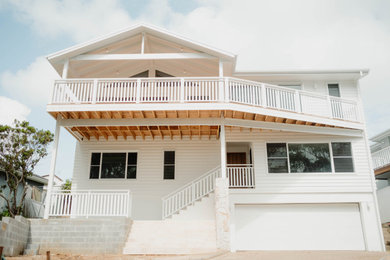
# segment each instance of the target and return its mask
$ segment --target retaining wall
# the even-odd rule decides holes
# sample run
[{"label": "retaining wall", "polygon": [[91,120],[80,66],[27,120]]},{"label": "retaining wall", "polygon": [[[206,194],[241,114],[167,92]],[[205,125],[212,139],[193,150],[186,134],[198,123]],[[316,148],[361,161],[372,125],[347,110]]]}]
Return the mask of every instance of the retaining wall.
[{"label": "retaining wall", "polygon": [[29,221],[21,216],[16,216],[15,218],[5,217],[2,218],[2,221],[0,221],[0,246],[4,246],[3,253],[6,256],[16,256],[22,254],[27,244],[29,235]]},{"label": "retaining wall", "polygon": [[29,246],[39,248],[39,253],[43,254],[47,251],[51,251],[51,253],[86,254],[121,254],[130,230],[132,221],[128,218],[122,217],[113,217],[109,218],[100,218],[78,219],[65,218],[51,219],[31,219],[29,242]]}]

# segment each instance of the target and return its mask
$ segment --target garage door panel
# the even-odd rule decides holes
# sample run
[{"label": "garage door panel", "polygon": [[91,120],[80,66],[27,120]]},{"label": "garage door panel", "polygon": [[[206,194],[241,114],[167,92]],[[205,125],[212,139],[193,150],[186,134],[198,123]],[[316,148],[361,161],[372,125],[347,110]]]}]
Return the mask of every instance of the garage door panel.
[{"label": "garage door panel", "polygon": [[365,250],[360,217],[359,208],[357,204],[280,204],[278,205],[237,205],[235,214],[236,228],[236,233],[235,242],[237,250]]}]

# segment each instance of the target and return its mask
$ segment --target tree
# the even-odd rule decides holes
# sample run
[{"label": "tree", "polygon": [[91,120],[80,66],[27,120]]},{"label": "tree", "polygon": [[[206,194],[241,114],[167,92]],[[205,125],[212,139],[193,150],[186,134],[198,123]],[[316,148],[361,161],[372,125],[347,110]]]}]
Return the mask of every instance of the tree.
[{"label": "tree", "polygon": [[71,191],[71,188],[72,184],[71,180],[67,179],[66,179],[65,183],[62,184],[61,189],[65,191]]},{"label": "tree", "polygon": [[[33,174],[33,171],[38,162],[48,154],[47,150],[48,146],[53,140],[53,134],[47,130],[39,130],[32,126],[26,121],[21,122],[17,120],[14,121],[14,126],[0,125],[0,168],[6,173],[6,185],[0,186],[0,195],[6,202],[6,207],[8,210],[10,215],[13,217],[22,213],[24,199],[26,195],[27,185],[27,178]],[[22,192],[18,201],[18,188],[21,184]],[[9,195],[6,197],[3,192],[7,187],[9,190]]]}]

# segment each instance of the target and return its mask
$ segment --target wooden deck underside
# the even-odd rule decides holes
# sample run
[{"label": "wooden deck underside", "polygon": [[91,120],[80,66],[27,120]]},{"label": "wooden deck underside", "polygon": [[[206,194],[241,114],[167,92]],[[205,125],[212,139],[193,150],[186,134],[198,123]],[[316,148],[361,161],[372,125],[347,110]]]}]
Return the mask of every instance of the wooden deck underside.
[{"label": "wooden deck underside", "polygon": [[[266,122],[272,122],[297,125],[304,125],[322,127],[336,127],[329,125],[316,123],[285,118],[228,110],[192,110],[178,111],[90,111],[54,112],[49,112],[55,119],[59,114],[65,119],[156,119],[173,118],[177,119],[186,118],[221,118],[222,114],[226,118],[261,121]],[[191,138],[194,136],[203,137],[203,136],[219,138],[219,126],[215,125],[205,126],[190,125],[192,126],[179,126],[175,125],[165,126],[140,126],[99,126],[67,127],[67,130],[78,139],[89,139],[94,138],[98,140],[101,138],[107,139],[111,136],[115,138],[122,137],[125,139],[129,137],[134,139],[138,136],[144,138],[149,136],[154,139],[157,136],[163,138],[167,137],[172,138],[176,136],[182,137],[187,135]]]}]

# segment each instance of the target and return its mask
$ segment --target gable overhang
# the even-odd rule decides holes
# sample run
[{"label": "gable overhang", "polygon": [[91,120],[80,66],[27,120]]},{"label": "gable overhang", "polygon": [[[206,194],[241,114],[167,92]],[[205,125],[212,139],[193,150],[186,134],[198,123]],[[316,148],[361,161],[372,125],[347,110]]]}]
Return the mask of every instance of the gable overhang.
[{"label": "gable overhang", "polygon": [[346,69],[344,70],[300,70],[278,71],[238,71],[234,72],[233,76],[249,80],[258,81],[270,82],[279,81],[288,81],[313,80],[324,80],[328,81],[335,80],[335,81],[342,80],[358,80],[368,75],[369,71],[368,69]]},{"label": "gable overhang", "polygon": [[113,60],[128,59],[155,59],[156,55],[148,55],[140,57],[133,57],[122,55],[102,56],[79,56],[106,46],[144,33],[168,41],[178,44],[197,51],[198,53],[186,54],[181,55],[175,54],[162,54],[159,58],[173,59],[194,58],[213,58],[218,59],[226,63],[230,63],[233,71],[236,64],[236,55],[219,49],[202,44],[170,32],[161,28],[144,24],[138,24],[120,31],[103,36],[87,42],[70,47],[47,56],[47,58],[50,63],[61,76],[65,62],[72,59],[79,60],[85,60],[94,58],[101,59],[109,59]]}]

